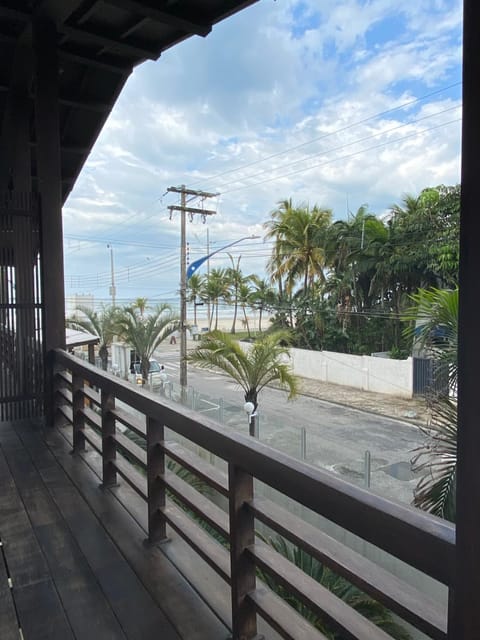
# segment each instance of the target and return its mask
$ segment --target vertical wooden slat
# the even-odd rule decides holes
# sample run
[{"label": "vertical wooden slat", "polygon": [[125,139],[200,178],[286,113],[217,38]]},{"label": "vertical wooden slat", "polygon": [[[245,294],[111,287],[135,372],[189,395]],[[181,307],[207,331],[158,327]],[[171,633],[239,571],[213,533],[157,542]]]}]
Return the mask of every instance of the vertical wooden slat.
[{"label": "vertical wooden slat", "polygon": [[164,439],[164,427],[162,423],[147,416],[146,426],[147,440],[147,475],[148,497],[148,539],[151,543],[166,539],[166,522],[162,515],[161,510],[165,505],[166,501],[165,488],[162,478],[165,471],[165,456],[161,445]]},{"label": "vertical wooden slat", "polygon": [[41,318],[42,301],[36,275],[39,258],[38,208],[36,199],[31,193],[9,192],[0,194],[0,347],[1,351],[0,406],[2,419],[20,419],[43,415],[43,397],[44,385],[42,347],[40,332],[42,327]]},{"label": "vertical wooden slat", "polygon": [[478,369],[480,358],[480,342],[478,336],[478,314],[477,305],[479,289],[480,253],[478,246],[480,234],[480,218],[478,212],[480,197],[480,164],[479,159],[480,137],[480,40],[478,36],[480,27],[480,5],[478,0],[464,0],[463,65],[463,109],[460,240],[459,315],[458,346],[458,418],[457,465],[456,538],[456,578],[454,595],[450,599],[451,605],[449,613],[449,638],[454,639],[480,638],[480,508],[480,474],[478,468],[478,460],[480,448],[480,431],[478,421]]},{"label": "vertical wooden slat", "polygon": [[102,437],[102,471],[103,487],[114,486],[117,482],[117,474],[115,464],[116,455],[115,426],[115,419],[111,411],[115,408],[115,399],[114,395],[102,389],[101,394]]},{"label": "vertical wooden slat", "polygon": [[252,512],[245,508],[245,504],[253,500],[253,477],[232,463],[229,463],[229,504],[230,538],[231,584],[232,616],[232,632],[233,640],[250,640],[257,637],[256,613],[253,604],[246,599],[246,595],[255,588],[255,565],[245,552],[246,548],[254,543],[255,536],[254,527],[254,518]]},{"label": "vertical wooden slat", "polygon": [[76,452],[85,450],[85,439],[84,434],[85,420],[83,412],[85,405],[85,398],[83,393],[84,385],[84,381],[82,377],[76,374],[72,374],[72,402],[73,424],[73,451]]}]

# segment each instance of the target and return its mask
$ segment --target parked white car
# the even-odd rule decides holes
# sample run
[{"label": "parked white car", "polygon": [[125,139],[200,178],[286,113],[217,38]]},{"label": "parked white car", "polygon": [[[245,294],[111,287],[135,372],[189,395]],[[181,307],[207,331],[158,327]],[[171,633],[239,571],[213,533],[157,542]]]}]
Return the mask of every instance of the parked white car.
[{"label": "parked white car", "polygon": [[[148,381],[149,385],[153,388],[162,387],[167,379],[167,375],[163,366],[158,363],[159,362],[151,358],[150,363]],[[143,382],[141,370],[141,364],[139,362],[132,364],[133,371],[128,378],[133,382],[141,386]]]}]

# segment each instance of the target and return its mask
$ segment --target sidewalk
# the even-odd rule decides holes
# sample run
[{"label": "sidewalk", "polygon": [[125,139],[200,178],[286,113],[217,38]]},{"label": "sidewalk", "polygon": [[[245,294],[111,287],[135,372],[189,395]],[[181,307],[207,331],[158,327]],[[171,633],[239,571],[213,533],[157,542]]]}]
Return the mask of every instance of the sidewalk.
[{"label": "sidewalk", "polygon": [[429,416],[424,398],[403,398],[390,395],[366,391],[355,388],[323,382],[307,378],[300,378],[299,392],[304,395],[358,409],[420,425],[427,425]]}]

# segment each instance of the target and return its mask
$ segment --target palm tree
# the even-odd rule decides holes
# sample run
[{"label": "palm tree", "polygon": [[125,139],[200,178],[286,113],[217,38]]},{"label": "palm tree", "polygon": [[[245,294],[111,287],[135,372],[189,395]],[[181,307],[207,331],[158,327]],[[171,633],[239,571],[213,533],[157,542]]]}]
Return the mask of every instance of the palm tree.
[{"label": "palm tree", "polygon": [[259,310],[259,322],[258,329],[261,334],[262,331],[262,322],[263,312],[274,307],[276,300],[276,294],[274,290],[266,279],[262,279],[255,274],[251,275],[251,281],[254,287],[252,294],[252,301],[255,306],[255,308]]},{"label": "palm tree", "polygon": [[148,305],[148,299],[144,297],[140,297],[135,300],[133,306],[139,310],[141,316],[143,317],[143,316]]},{"label": "palm tree", "polygon": [[194,325],[197,325],[197,309],[196,302],[197,298],[202,298],[204,290],[204,278],[198,274],[194,273],[189,278],[187,282],[187,295],[188,293],[187,302],[193,303],[194,309]]},{"label": "palm tree", "polygon": [[246,309],[251,306],[252,302],[252,291],[251,287],[249,283],[250,279],[245,277],[238,288],[238,300],[239,304],[243,311],[244,321],[245,326],[247,330],[249,339],[251,337],[250,328],[247,314]]},{"label": "palm tree", "polygon": [[263,224],[267,231],[265,238],[274,240],[274,245],[271,256],[267,264],[267,271],[271,274],[273,282],[276,282],[278,286],[279,296],[283,297],[284,291],[283,274],[284,276],[283,257],[279,240],[281,227],[284,223],[285,218],[293,208],[292,198],[277,202],[277,208],[273,210],[270,214],[271,219]]},{"label": "palm tree", "polygon": [[267,237],[273,237],[275,241],[274,251],[268,267],[277,280],[284,278],[286,289],[291,293],[295,284],[300,281],[305,295],[317,277],[324,282],[325,250],[326,232],[330,224],[332,214],[330,210],[321,208],[316,205],[311,209],[305,204],[293,208],[291,200],[281,203],[279,208],[271,214],[272,220],[266,224],[268,230]]},{"label": "palm tree", "polygon": [[446,385],[438,390],[432,390],[431,395],[428,399],[431,416],[429,427],[424,430],[426,437],[425,444],[419,448],[412,462],[413,469],[423,473],[414,493],[414,505],[446,519],[454,521],[456,509],[455,500],[457,460],[457,402],[449,396],[449,389],[456,389],[457,379],[458,310],[458,288],[453,290],[422,290],[412,296],[415,306],[405,318],[413,323],[408,333],[417,340],[420,347],[425,349],[435,357],[439,363],[439,375],[447,381]]},{"label": "palm tree", "polygon": [[118,309],[111,306],[102,306],[100,313],[95,312],[93,309],[83,306],[78,306],[75,311],[81,312],[82,316],[74,315],[66,320],[66,326],[74,329],[86,331],[99,337],[99,356],[101,360],[102,369],[106,371],[108,367],[108,360],[109,354],[108,350],[111,345],[116,334],[116,321]]},{"label": "palm tree", "polygon": [[178,316],[174,314],[169,304],[161,304],[151,309],[147,314],[142,316],[138,309],[134,306],[126,307],[119,312],[116,324],[117,331],[124,341],[134,349],[140,360],[143,384],[148,382],[150,359],[158,345],[165,340],[178,320]]},{"label": "palm tree", "polygon": [[235,381],[243,389],[245,402],[253,403],[253,410],[250,415],[249,424],[250,435],[255,435],[255,418],[258,407],[258,394],[264,387],[273,382],[278,382],[281,387],[289,391],[289,400],[297,394],[297,378],[293,375],[290,365],[285,362],[285,358],[289,358],[289,351],[287,345],[290,337],[288,332],[282,331],[262,335],[249,349],[244,349],[232,335],[219,331],[214,331],[204,336],[200,344],[186,359],[205,369],[220,369]]},{"label": "palm tree", "polygon": [[235,262],[232,255],[228,254],[232,265],[226,269],[225,274],[228,281],[228,290],[229,288],[228,297],[230,302],[233,302],[234,306],[234,314],[231,331],[232,335],[236,333],[236,324],[239,299],[239,287],[243,284],[245,279],[240,268],[240,264],[241,256],[238,257],[236,263]]},{"label": "palm tree", "polygon": [[206,279],[204,291],[206,299],[210,301],[212,305],[212,315],[210,320],[211,324],[215,313],[215,331],[218,327],[218,321],[219,301],[227,296],[228,296],[228,280],[224,269],[215,268],[210,271]]}]

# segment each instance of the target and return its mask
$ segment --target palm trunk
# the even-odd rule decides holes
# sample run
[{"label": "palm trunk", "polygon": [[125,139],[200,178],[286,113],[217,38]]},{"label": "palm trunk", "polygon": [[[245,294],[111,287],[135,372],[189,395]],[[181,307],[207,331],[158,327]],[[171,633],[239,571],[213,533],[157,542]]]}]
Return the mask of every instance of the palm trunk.
[{"label": "palm trunk", "polygon": [[238,306],[237,300],[235,300],[234,309],[234,316],[231,331],[232,335],[236,333],[236,322],[237,318]]},{"label": "palm trunk", "polygon": [[248,318],[246,313],[246,309],[247,308],[243,307],[243,311],[245,320],[245,324],[247,329],[249,339],[251,337],[249,325]]}]

